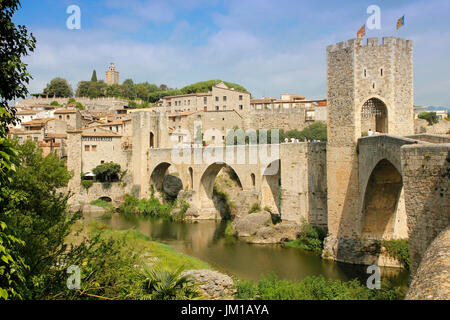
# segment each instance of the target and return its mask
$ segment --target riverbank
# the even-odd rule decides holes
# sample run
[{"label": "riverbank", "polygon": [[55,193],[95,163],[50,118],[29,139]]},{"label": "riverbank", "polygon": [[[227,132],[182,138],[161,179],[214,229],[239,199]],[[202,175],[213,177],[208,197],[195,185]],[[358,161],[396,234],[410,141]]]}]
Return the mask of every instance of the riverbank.
[{"label": "riverbank", "polygon": [[[385,283],[382,290],[376,293],[368,289],[357,280],[349,281],[329,278],[321,275],[303,278],[299,280],[291,280],[283,279],[269,272],[263,272],[264,276],[260,276],[254,280],[245,280],[246,277],[233,275],[236,290],[235,299],[278,299],[282,300],[293,299],[297,300],[308,299],[400,299],[404,296],[402,287],[394,287],[390,284]],[[107,237],[121,241],[125,241],[127,250],[131,248],[142,257],[141,263],[150,263],[150,268],[156,261],[164,266],[174,270],[182,266],[186,270],[207,270],[224,272],[209,263],[179,252],[171,246],[154,241],[153,234],[158,238],[157,232],[148,234],[151,223],[145,223],[134,229],[131,225],[118,225],[116,220],[108,220],[109,226],[96,222],[95,229],[100,231]],[[167,231],[169,223],[179,228],[171,232],[179,233],[182,229],[185,235],[189,227],[198,227],[200,223],[178,223],[159,221],[152,224],[160,223],[159,227]],[[279,248],[285,253],[294,253],[298,254],[298,250]],[[252,250],[257,253],[260,249],[271,249],[253,245]],[[229,239],[228,250],[236,245],[233,239]],[[204,232],[197,234],[204,239],[208,239],[208,234]],[[195,239],[190,238],[191,246],[196,244],[201,238]],[[118,230],[110,225],[126,229]],[[216,228],[215,235],[217,242],[218,232]],[[236,255],[237,260],[240,261],[240,256]],[[249,264],[247,268],[253,268]],[[266,259],[265,263],[271,261]],[[147,235],[141,232],[146,231]],[[266,254],[267,259],[271,259]]]}]

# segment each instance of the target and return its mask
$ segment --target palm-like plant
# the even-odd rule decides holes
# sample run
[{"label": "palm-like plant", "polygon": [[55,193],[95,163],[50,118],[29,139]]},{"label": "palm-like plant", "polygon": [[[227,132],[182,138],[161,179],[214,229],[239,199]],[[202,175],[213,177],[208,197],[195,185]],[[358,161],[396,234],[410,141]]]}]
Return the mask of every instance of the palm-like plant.
[{"label": "palm-like plant", "polygon": [[190,276],[181,274],[184,268],[182,266],[173,271],[158,267],[154,267],[151,269],[144,265],[144,271],[147,278],[144,283],[144,290],[150,295],[152,300],[185,300],[198,299],[200,296],[195,283],[192,281]]}]

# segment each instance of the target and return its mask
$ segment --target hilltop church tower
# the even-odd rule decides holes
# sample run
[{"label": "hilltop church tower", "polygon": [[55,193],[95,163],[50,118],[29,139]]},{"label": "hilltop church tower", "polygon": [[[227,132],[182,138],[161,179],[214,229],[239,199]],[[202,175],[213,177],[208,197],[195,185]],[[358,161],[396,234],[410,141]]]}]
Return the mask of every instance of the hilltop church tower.
[{"label": "hilltop church tower", "polygon": [[344,261],[343,256],[353,249],[351,242],[359,236],[359,225],[356,217],[360,206],[360,198],[359,194],[357,140],[371,131],[401,136],[414,134],[413,83],[413,48],[412,41],[393,37],[384,37],[380,45],[378,38],[368,38],[365,44],[361,38],[339,43],[327,47],[327,78],[328,130],[327,156],[328,202],[328,221],[329,235],[325,243],[326,255],[335,260]]},{"label": "hilltop church tower", "polygon": [[108,72],[107,70],[106,73],[106,84],[108,85],[117,84],[118,86],[119,82],[119,72],[115,70],[115,64],[112,62],[111,61]]}]

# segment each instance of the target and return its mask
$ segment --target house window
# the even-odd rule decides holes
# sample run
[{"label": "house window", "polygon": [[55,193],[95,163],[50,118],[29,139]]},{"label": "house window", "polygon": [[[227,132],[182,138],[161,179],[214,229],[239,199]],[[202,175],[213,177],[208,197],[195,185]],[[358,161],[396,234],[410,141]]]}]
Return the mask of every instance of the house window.
[{"label": "house window", "polygon": [[101,160],[101,164],[102,164],[106,161],[103,160]]},{"label": "house window", "polygon": [[204,104],[207,104],[207,97],[204,97]]},{"label": "house window", "polygon": [[212,136],[212,141],[215,141],[215,136]]},{"label": "house window", "polygon": [[224,104],[223,109],[224,110],[226,110],[226,106]]},{"label": "house window", "polygon": [[243,99],[243,95],[239,95],[239,101],[242,101]]},{"label": "house window", "polygon": [[88,152],[90,151],[90,146],[89,145],[85,145],[85,151]]},{"label": "house window", "polygon": [[62,115],[59,115],[59,119],[62,120]]},{"label": "house window", "polygon": [[226,101],[227,99],[227,97],[225,96],[223,96],[223,101]]},{"label": "house window", "polygon": [[215,98],[215,101],[219,101],[219,97],[217,95]]},{"label": "house window", "polygon": [[67,115],[66,118],[68,120],[70,120],[70,115]]},{"label": "house window", "polygon": [[217,106],[215,107],[217,111],[219,110],[219,106]]},{"label": "house window", "polygon": [[97,145],[92,145],[92,151],[95,152],[97,151]]},{"label": "house window", "polygon": [[243,105],[239,105],[239,109],[242,110],[243,110]]}]

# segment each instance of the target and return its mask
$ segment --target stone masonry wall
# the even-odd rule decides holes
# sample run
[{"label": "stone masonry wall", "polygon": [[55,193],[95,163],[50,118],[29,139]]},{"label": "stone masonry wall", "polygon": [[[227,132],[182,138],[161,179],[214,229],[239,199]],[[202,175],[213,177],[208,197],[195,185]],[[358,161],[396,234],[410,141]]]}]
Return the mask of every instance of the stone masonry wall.
[{"label": "stone masonry wall", "polygon": [[450,299],[450,230],[448,227],[445,231],[441,232],[428,248],[425,253],[416,273],[412,281],[406,296],[406,300],[446,300]]},{"label": "stone masonry wall", "polygon": [[449,201],[450,195],[449,185],[450,173],[450,144],[425,144],[421,145],[411,145],[402,147],[402,157],[403,179],[405,192],[406,210],[408,215],[409,243],[412,262],[412,274],[416,271],[424,253],[433,240],[439,233],[450,225],[450,205]]}]

